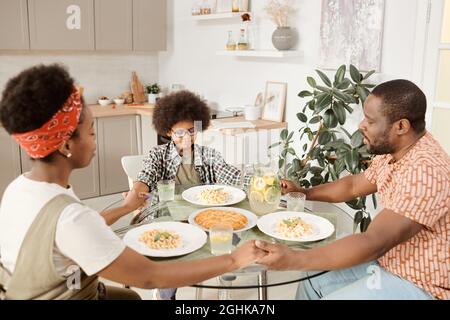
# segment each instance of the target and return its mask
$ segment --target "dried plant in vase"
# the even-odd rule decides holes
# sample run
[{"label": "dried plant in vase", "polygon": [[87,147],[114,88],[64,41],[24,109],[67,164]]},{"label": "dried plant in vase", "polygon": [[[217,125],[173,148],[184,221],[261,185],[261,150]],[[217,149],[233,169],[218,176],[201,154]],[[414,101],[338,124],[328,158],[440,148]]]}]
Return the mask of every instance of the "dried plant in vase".
[{"label": "dried plant in vase", "polygon": [[295,12],[294,4],[293,0],[270,0],[267,5],[264,9],[269,17],[275,24],[278,27],[289,27],[288,19],[289,21],[289,15]]},{"label": "dried plant in vase", "polygon": [[272,36],[272,42],[275,48],[279,50],[288,50],[295,46],[296,39],[296,35],[292,28],[289,25],[289,16],[296,11],[293,0],[270,0],[264,9],[270,19],[277,27]]}]

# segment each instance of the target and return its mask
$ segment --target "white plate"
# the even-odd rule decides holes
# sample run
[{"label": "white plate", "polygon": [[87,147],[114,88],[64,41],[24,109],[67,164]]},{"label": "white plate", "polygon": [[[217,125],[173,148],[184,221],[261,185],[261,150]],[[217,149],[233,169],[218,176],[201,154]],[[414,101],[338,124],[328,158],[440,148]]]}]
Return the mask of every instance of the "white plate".
[{"label": "white plate", "polygon": [[238,208],[220,207],[210,207],[193,212],[189,217],[188,220],[189,223],[202,229],[206,231],[210,231],[209,230],[198,225],[195,221],[195,217],[200,213],[206,210],[218,210],[233,211],[241,214],[247,217],[248,221],[247,225],[243,228],[238,230],[233,231],[236,233],[248,230],[252,228],[256,225],[258,219],[256,215],[251,212],[247,210]]},{"label": "white plate", "polygon": [[[258,228],[264,233],[274,238],[282,240],[300,242],[305,242],[316,241],[320,240],[325,239],[332,235],[335,229],[332,223],[326,219],[315,215],[301,212],[277,212],[275,213],[268,214],[259,218],[257,224]],[[307,223],[313,226],[313,233],[309,235],[306,235],[300,238],[291,238],[285,237],[277,233],[275,229],[277,222],[282,219],[291,218],[294,217],[299,217]]]},{"label": "white plate", "polygon": [[[198,227],[186,223],[174,222],[157,222],[138,227],[129,231],[124,238],[124,243],[129,247],[143,255],[154,257],[169,257],[178,256],[190,253],[199,249],[206,243],[207,239],[206,233]],[[162,229],[175,232],[179,234],[181,238],[181,245],[174,249],[151,249],[138,239],[145,231],[154,230],[156,229]]]},{"label": "white plate", "polygon": [[[231,205],[236,204],[242,201],[247,197],[244,191],[235,187],[224,185],[201,185],[203,186],[198,186],[190,188],[182,193],[182,198],[186,201],[198,206],[209,206],[207,207],[216,206],[227,206]],[[225,203],[204,203],[198,198],[202,191],[209,189],[218,189],[222,187],[224,191],[229,193],[229,197]]]}]

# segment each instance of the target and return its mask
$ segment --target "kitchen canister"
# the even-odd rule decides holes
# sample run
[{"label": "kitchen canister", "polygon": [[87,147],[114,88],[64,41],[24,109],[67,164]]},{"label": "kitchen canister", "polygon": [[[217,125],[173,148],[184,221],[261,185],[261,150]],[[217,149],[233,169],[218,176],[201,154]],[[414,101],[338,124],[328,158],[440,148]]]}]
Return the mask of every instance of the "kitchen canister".
[{"label": "kitchen canister", "polygon": [[254,120],[258,120],[261,116],[262,110],[262,106],[246,105],[244,108],[244,112],[245,120],[254,121]]}]

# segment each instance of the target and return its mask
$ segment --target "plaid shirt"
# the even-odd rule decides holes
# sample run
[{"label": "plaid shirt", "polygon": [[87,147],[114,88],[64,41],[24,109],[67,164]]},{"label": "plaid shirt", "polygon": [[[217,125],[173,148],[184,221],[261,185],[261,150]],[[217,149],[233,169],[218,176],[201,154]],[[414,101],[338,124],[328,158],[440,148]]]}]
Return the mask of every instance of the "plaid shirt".
[{"label": "plaid shirt", "polygon": [[[152,198],[156,200],[157,190],[157,182],[161,180],[174,180],[177,174],[179,168],[182,162],[182,158],[179,154],[173,142],[172,141],[166,144],[158,146],[149,151],[149,155],[143,160],[143,169],[138,175],[137,180],[146,184],[149,188],[153,196]],[[194,144],[194,163],[195,169],[202,183],[207,184],[215,184],[240,185],[241,181],[241,171],[225,162],[220,153],[214,149]]]}]

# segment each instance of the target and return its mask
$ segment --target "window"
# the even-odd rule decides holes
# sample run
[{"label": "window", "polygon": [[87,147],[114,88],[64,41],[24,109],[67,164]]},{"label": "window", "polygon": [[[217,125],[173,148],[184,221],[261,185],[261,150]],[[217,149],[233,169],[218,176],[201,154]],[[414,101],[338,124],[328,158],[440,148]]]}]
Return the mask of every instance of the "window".
[{"label": "window", "polygon": [[450,108],[450,92],[449,88],[450,80],[450,0],[445,0],[440,44],[439,45],[439,54],[438,73],[436,87],[436,96],[435,100],[438,106]]},{"label": "window", "polygon": [[424,71],[423,85],[427,94],[428,106],[431,115],[431,122],[428,117],[427,127],[448,153],[450,153],[450,54],[450,0],[428,0],[428,19],[426,54],[423,67]]}]

